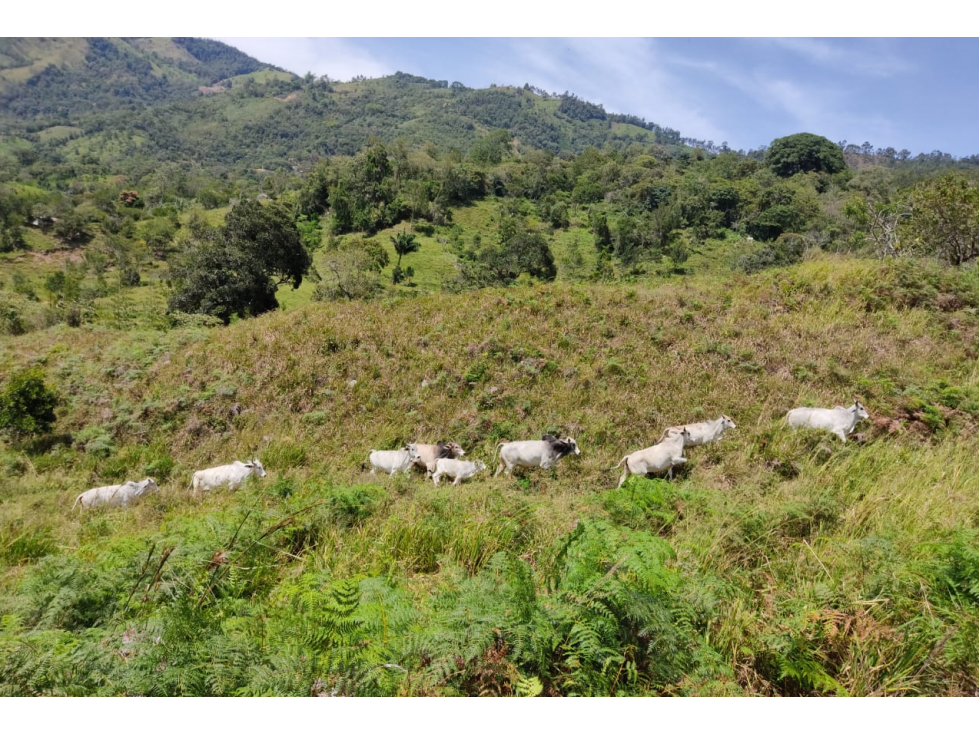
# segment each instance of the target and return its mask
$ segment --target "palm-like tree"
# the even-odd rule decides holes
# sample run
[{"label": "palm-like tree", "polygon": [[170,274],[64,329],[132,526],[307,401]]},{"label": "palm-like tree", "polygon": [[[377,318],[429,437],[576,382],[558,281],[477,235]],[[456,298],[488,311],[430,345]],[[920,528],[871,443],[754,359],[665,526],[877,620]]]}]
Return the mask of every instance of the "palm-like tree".
[{"label": "palm-like tree", "polygon": [[403,272],[400,266],[401,260],[403,256],[420,250],[421,243],[417,241],[416,235],[403,230],[390,238],[398,258],[397,264],[394,269],[393,278],[393,283],[397,284],[402,277]]}]

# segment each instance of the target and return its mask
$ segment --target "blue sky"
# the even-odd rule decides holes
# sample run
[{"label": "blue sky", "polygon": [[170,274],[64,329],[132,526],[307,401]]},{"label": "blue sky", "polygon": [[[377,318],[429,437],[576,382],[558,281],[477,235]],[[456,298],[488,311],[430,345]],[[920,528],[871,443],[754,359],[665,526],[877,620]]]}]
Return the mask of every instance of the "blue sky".
[{"label": "blue sky", "polygon": [[724,142],[736,149],[757,148],[787,134],[806,131],[857,144],[869,141],[876,147],[906,148],[915,154],[939,149],[959,157],[979,153],[975,121],[979,115],[979,41],[974,39],[678,38],[627,39],[357,38],[220,38],[259,59],[301,74],[310,71],[344,81],[357,74],[373,77],[401,71],[481,88],[493,83],[516,85],[530,84],[554,92],[570,91],[587,100],[603,104],[608,111],[632,113],[695,138]]}]

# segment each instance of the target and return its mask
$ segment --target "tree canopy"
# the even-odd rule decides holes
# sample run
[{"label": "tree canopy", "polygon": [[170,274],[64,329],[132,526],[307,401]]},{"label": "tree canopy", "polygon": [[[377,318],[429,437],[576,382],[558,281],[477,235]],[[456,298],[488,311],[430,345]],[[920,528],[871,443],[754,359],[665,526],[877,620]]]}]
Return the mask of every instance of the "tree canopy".
[{"label": "tree canopy", "polygon": [[49,431],[56,421],[55,408],[57,402],[57,395],[45,382],[43,372],[37,368],[28,368],[13,375],[0,394],[0,429],[19,437],[45,433]]},{"label": "tree canopy", "polygon": [[801,172],[822,172],[831,174],[839,172],[847,168],[842,149],[827,138],[809,133],[799,133],[774,140],[765,155],[765,161],[779,176],[788,177]]},{"label": "tree canopy", "polygon": [[199,229],[182,259],[171,267],[171,279],[175,288],[168,302],[171,310],[214,315],[227,324],[233,316],[257,315],[279,307],[275,294],[278,285],[289,282],[297,289],[312,265],[311,255],[303,245],[299,230],[287,210],[276,202],[264,205],[252,200],[245,200],[236,205],[228,215],[225,226],[217,230]]}]

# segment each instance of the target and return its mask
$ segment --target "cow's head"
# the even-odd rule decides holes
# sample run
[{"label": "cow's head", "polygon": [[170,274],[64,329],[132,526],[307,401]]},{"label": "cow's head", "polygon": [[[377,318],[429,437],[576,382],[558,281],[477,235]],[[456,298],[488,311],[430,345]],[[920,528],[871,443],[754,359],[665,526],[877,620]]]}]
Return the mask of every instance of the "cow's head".
[{"label": "cow's head", "polygon": [[571,454],[580,455],[580,450],[574,438],[564,438],[562,439],[556,439],[552,444],[559,456],[563,456]]},{"label": "cow's head", "polygon": [[726,415],[721,415],[721,422],[722,428],[727,429],[732,429],[737,427],[734,421],[730,417]]},{"label": "cow's head", "polygon": [[485,464],[485,463],[480,460],[476,460],[478,461],[474,462],[474,466],[477,472],[478,471],[484,470],[487,468]]},{"label": "cow's head", "polygon": [[156,492],[160,489],[154,479],[148,477],[138,483],[141,490],[138,494],[146,494]]},{"label": "cow's head", "polygon": [[409,458],[413,461],[419,459],[420,455],[416,443],[411,443],[406,445],[401,449],[407,452]]},{"label": "cow's head", "polygon": [[691,435],[686,426],[681,426],[667,429],[665,437],[662,441],[668,441],[680,439],[683,446],[688,445],[692,439]]},{"label": "cow's head", "polygon": [[266,472],[261,462],[256,458],[255,458],[245,463],[245,467],[249,469],[254,474],[261,478],[266,477]]},{"label": "cow's head", "polygon": [[860,420],[869,419],[869,414],[865,407],[857,401],[855,399],[855,403],[851,406],[850,410],[855,413],[857,418]]},{"label": "cow's head", "polygon": [[453,441],[448,442],[442,441],[437,442],[437,453],[436,458],[457,458],[465,455],[464,451],[458,443]]}]

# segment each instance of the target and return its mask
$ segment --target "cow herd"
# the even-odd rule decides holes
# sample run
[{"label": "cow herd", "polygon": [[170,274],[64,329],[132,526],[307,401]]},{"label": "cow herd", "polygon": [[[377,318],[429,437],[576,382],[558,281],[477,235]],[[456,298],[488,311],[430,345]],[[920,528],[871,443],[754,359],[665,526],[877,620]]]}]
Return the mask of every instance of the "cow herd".
[{"label": "cow herd", "polygon": [[[726,430],[736,428],[735,421],[723,414],[717,419],[666,428],[657,444],[624,456],[610,471],[625,467],[617,487],[622,486],[630,475],[666,474],[672,480],[674,466],[687,463],[682,450],[720,440]],[[423,469],[437,487],[442,476],[452,477],[454,486],[488,467],[481,461],[460,460],[466,453],[458,443],[440,441],[435,444],[408,443],[398,450],[376,450],[370,452],[361,468],[370,463],[372,475],[379,470],[393,476],[399,472],[407,474],[415,467]],[[539,440],[499,442],[493,455],[500,459],[494,476],[510,475],[516,467],[551,469],[564,457],[581,453],[576,440],[569,437],[560,438],[548,433]],[[844,442],[859,421],[870,417],[864,406],[857,401],[850,407],[836,406],[832,409],[816,408],[797,408],[787,412],[786,421],[790,428],[807,427],[831,432]],[[266,477],[265,466],[256,458],[246,462],[238,462],[193,472],[191,488],[193,496],[222,487],[237,489],[248,476]],[[80,504],[83,509],[101,506],[126,506],[144,495],[160,489],[152,478],[95,488],[79,494],[72,508]]]}]

